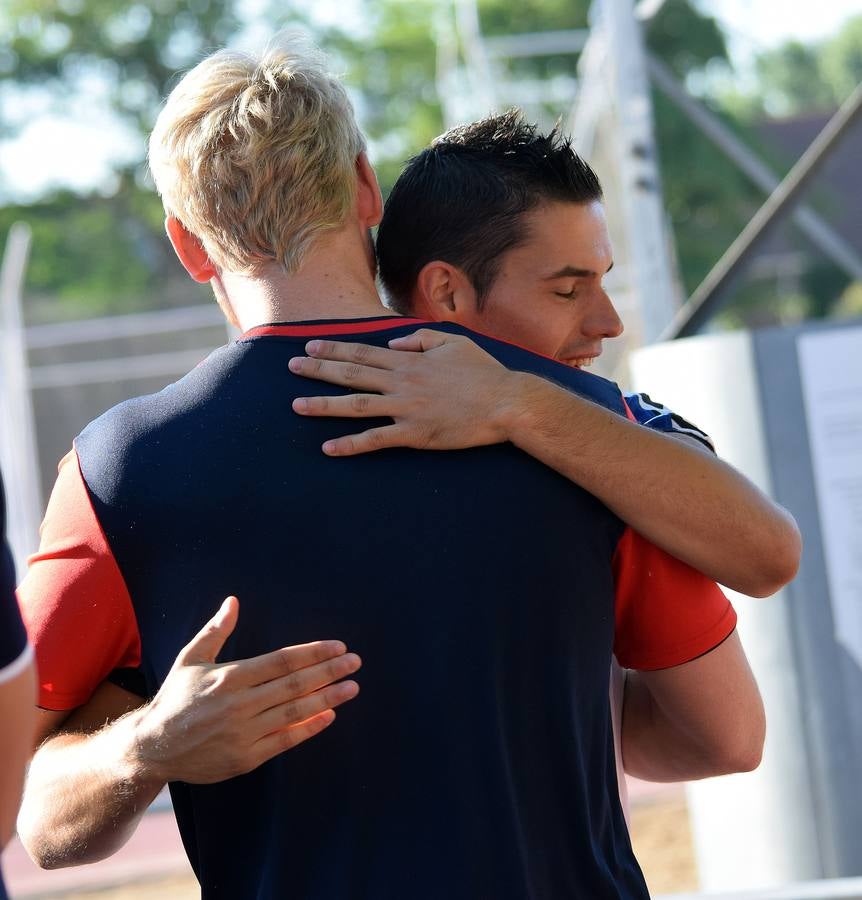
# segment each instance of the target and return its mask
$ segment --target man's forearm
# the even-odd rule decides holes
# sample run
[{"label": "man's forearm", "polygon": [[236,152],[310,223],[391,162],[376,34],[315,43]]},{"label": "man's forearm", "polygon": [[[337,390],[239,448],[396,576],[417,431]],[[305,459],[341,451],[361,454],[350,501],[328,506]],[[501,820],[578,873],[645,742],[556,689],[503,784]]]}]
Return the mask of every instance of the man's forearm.
[{"label": "man's forearm", "polygon": [[755,596],[766,596],[781,587],[795,575],[801,546],[798,529],[792,517],[731,467],[715,457],[630,421],[535,376],[520,373],[515,380],[517,387],[503,415],[508,440],[598,497],[630,526],[657,545],[725,586]]},{"label": "man's forearm", "polygon": [[136,723],[142,712],[137,709],[92,734],[62,733],[49,739],[37,752],[30,767],[18,824],[19,835],[32,858],[44,869],[94,862],[107,857],[125,843],[134,831],[141,817],[164,785],[165,780],[149,769],[136,752]]},{"label": "man's forearm", "polygon": [[751,770],[759,766],[765,737],[766,723],[762,700],[738,635],[735,631],[713,650],[691,661],[672,668],[648,672],[629,671],[625,682],[621,739],[624,768],[627,773],[649,781],[682,781]]},{"label": "man's forearm", "polygon": [[348,456],[393,447],[448,450],[509,441],[598,497],[624,521],[660,547],[722,584],[758,597],[772,593],[795,576],[802,544],[793,518],[728,465],[675,439],[631,422],[537,376],[510,371],[466,338],[423,329],[391,342],[391,349],[319,340],[307,344],[308,357],[295,357],[289,362],[292,373],[369,393],[295,398],[292,407],[300,415],[389,418],[393,423],[326,441],[321,449],[330,456]]},{"label": "man's forearm", "polygon": [[637,672],[627,672],[622,740],[624,768],[627,774],[646,781],[659,782],[676,782],[700,779],[735,771],[733,767],[724,766],[707,742],[699,740],[664,713]]}]

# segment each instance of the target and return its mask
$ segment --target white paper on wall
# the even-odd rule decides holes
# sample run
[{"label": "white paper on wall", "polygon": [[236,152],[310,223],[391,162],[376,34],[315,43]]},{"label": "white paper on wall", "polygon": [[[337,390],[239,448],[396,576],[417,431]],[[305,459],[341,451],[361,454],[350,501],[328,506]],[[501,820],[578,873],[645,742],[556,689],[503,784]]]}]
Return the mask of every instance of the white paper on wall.
[{"label": "white paper on wall", "polygon": [[862,326],[803,335],[798,340],[799,365],[826,569],[837,639],[862,668]]}]

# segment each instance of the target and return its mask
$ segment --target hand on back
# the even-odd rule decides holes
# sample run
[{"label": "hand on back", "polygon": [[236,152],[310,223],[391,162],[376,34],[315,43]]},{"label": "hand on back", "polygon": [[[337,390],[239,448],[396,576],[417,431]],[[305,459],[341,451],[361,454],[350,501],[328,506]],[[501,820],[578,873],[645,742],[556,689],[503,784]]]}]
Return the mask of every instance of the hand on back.
[{"label": "hand on back", "polygon": [[229,596],[218,612],[182,650],[153,701],[141,709],[135,753],[161,780],[211,784],[247,772],[324,730],[335,718],[334,708],[355,697],[360,689],[354,680],[339,680],[357,671],[362,663],[356,654],[348,653],[342,642],[329,640],[282,648],[261,656],[234,662],[216,663],[217,656],[238,622],[238,600]]},{"label": "hand on back", "polygon": [[323,450],[330,456],[345,456],[391,447],[448,450],[498,443],[508,440],[507,419],[514,413],[520,385],[519,373],[511,372],[467,337],[423,328],[407,336],[390,341],[390,350],[362,344],[316,340],[306,346],[309,357],[294,357],[289,368],[296,374],[363,392],[336,397],[301,397],[293,401],[293,411],[306,416],[332,416],[352,418],[391,417],[395,423],[324,443]]}]

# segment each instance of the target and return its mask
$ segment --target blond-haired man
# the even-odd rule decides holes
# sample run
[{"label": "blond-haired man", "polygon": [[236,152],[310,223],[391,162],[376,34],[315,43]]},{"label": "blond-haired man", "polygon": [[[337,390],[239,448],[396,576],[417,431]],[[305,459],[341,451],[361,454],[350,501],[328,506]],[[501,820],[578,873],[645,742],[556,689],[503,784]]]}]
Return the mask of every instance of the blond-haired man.
[{"label": "blond-haired man", "polygon": [[[211,282],[217,300],[243,336],[163,392],[122,404],[86,428],[62,466],[43,527],[42,545],[20,591],[40,662],[44,734],[62,728],[36,755],[25,802],[23,836],[34,855],[49,866],[99,858],[123,841],[156,791],[169,780],[182,834],[205,898],[476,898],[647,896],[618,802],[606,681],[612,648],[633,668],[685,663],[729,638],[736,615],[714,584],[645,542],[591,495],[502,439],[517,423],[531,431],[526,411],[575,406],[615,435],[622,428],[651,452],[667,440],[627,422],[616,386],[506,344],[476,336],[485,353],[448,325],[452,363],[477,375],[476,394],[501,398],[487,422],[487,446],[458,453],[399,450],[335,461],[319,451],[351,430],[345,423],[295,416],[291,404],[307,392],[308,340],[359,337],[379,347],[416,331],[417,321],[393,316],[379,304],[369,230],[381,218],[381,198],[344,90],[307,49],[283,42],[259,58],[220,51],[188,74],[169,97],[152,136],[150,157],[174,249],[193,279]],[[751,677],[738,683],[741,716],[735,766],[756,766],[762,742],[762,709]],[[336,725],[287,755],[280,752],[331,723],[333,707],[356,695],[356,682],[339,680],[360,664],[341,644],[290,646],[332,633],[364,657],[362,699],[345,707]],[[638,627],[659,593],[674,641],[661,651],[638,641]],[[241,616],[233,599],[203,631],[212,601],[226,586],[244,598]]]}]

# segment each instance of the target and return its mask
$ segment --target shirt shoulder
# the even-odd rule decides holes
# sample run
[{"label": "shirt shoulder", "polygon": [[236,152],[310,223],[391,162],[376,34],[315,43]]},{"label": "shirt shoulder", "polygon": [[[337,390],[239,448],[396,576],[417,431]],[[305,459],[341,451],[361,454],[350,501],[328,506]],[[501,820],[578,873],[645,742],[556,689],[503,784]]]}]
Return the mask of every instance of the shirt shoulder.
[{"label": "shirt shoulder", "polygon": [[736,612],[718,585],[696,570],[657,547],[630,528],[626,528],[616,550],[613,561],[616,597],[614,652],[621,665],[631,669],[650,670],[668,668],[688,662],[712,650],[726,639],[736,626]]},{"label": "shirt shoulder", "polygon": [[694,439],[715,453],[714,443],[708,434],[661,403],[653,400],[647,393],[632,393],[625,395],[625,401],[635,420],[639,423],[655,430],[672,433]]},{"label": "shirt shoulder", "polygon": [[136,618],[126,585],[95,512],[74,451],[63,459],[42,525],[39,550],[28,560],[28,571],[18,590],[18,599],[36,655],[39,684],[39,706],[55,710],[72,709],[85,703],[99,684],[115,669],[138,666],[141,650]]}]

